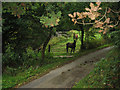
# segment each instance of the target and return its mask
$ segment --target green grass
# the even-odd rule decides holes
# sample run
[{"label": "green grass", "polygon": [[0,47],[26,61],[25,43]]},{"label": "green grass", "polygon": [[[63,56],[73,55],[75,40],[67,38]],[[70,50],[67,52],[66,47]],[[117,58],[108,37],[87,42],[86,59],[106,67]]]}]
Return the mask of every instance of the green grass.
[{"label": "green grass", "polygon": [[[80,41],[78,38],[76,45],[76,49],[75,53],[66,53],[66,43],[69,42],[73,42],[73,38],[71,37],[67,38],[61,37],[56,37],[52,39],[51,39],[49,43],[50,45],[51,43],[51,53],[48,53],[46,50],[46,55],[47,55],[44,62],[43,66],[38,66],[32,67],[32,66],[28,68],[27,69],[23,67],[20,71],[19,69],[19,72],[14,76],[11,75],[11,76],[7,74],[3,74],[2,80],[3,79],[2,87],[5,88],[10,88],[19,86],[24,84],[25,83],[30,82],[30,81],[35,79],[47,73],[51,70],[61,66],[67,63],[71,63],[70,62],[75,60],[81,56],[89,53],[100,49],[106,47],[110,46],[109,44],[105,45],[102,45],[96,48],[97,47],[87,50],[81,51],[80,48]],[[54,58],[53,56],[61,56],[61,55],[65,56],[67,55],[71,55],[74,57],[70,58],[65,58],[67,57],[62,58],[58,57]],[[98,38],[99,43],[101,40],[99,42],[99,40]]]},{"label": "green grass", "polygon": [[74,87],[73,85],[73,89],[76,88],[120,88],[119,81],[120,83],[119,75],[120,77],[120,71],[119,73],[120,69],[119,64],[120,63],[120,59],[117,57],[118,58],[114,57],[117,55],[114,53],[110,54],[107,58],[103,59],[100,60],[102,61],[97,62],[95,66],[94,70],[93,70],[88,74],[90,75],[88,75],[77,83]]}]

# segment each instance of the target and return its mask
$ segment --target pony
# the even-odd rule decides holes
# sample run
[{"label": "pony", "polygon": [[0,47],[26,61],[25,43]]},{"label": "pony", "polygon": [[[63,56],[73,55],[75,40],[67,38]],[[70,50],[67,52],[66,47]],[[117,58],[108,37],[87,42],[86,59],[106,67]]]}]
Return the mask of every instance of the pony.
[{"label": "pony", "polygon": [[66,46],[67,53],[68,53],[68,49],[71,48],[71,54],[73,50],[74,53],[76,45],[76,41],[75,39],[73,43],[67,43]]}]

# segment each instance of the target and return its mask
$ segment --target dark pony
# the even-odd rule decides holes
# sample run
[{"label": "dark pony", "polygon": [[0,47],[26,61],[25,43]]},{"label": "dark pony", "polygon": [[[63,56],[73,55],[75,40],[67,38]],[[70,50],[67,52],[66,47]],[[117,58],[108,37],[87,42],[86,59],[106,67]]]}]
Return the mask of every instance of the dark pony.
[{"label": "dark pony", "polygon": [[73,43],[67,43],[66,45],[66,49],[68,53],[68,49],[71,48],[71,53],[73,51],[74,53],[76,45],[76,41],[75,39]]}]

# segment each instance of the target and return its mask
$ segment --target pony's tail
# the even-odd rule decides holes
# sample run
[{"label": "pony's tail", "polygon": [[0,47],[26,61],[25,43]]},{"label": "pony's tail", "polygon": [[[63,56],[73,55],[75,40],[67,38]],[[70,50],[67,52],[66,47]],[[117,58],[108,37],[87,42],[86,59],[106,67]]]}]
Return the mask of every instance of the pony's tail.
[{"label": "pony's tail", "polygon": [[66,44],[66,49],[68,54],[68,44]]}]

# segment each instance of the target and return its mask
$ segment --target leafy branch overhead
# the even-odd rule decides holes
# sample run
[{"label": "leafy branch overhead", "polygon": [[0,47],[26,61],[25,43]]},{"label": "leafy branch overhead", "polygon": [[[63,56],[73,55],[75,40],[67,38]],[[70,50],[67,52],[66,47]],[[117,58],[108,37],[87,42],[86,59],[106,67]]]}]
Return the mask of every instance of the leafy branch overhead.
[{"label": "leafy branch overhead", "polygon": [[[116,12],[109,8],[106,8],[105,15],[104,13],[103,17],[101,13],[99,13],[99,10],[103,10],[102,9],[100,6],[101,2],[96,2],[96,5],[95,5],[92,3],[90,3],[90,8],[85,8],[86,12],[80,12],[82,13],[78,12],[74,12],[72,16],[72,14],[68,14],[68,16],[72,18],[72,23],[73,21],[75,25],[77,23],[78,24],[87,25],[91,24],[96,28],[100,28],[99,32],[103,32],[104,35],[110,27],[111,28],[112,28],[116,26],[117,25],[118,25],[120,19],[120,15],[119,14],[120,12],[117,12]],[[115,22],[111,21],[109,16],[108,18],[107,15],[108,14],[111,12],[116,13],[118,18],[119,19]],[[89,21],[88,19],[89,17]]]},{"label": "leafy branch overhead", "polygon": [[56,15],[55,12],[49,13],[48,12],[48,16],[44,16],[44,15],[40,17],[40,21],[46,28],[51,27],[57,26],[59,21],[60,21],[61,13],[61,11],[59,11]]}]

